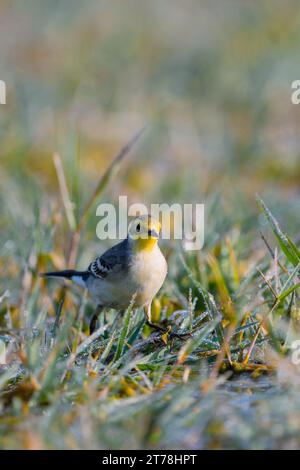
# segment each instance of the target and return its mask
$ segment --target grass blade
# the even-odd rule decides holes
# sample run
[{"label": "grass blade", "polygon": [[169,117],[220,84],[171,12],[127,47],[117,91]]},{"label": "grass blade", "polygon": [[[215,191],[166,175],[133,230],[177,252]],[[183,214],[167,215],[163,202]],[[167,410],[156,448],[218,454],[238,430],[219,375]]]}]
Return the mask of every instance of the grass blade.
[{"label": "grass blade", "polygon": [[125,346],[125,341],[127,337],[128,334],[130,321],[134,303],[135,299],[136,296],[134,295],[131,301],[129,306],[126,311],[124,317],[122,330],[119,339],[114,359],[114,361],[116,361],[123,355],[126,345]]},{"label": "grass blade", "polygon": [[139,130],[127,144],[123,147],[121,149],[110,165],[100,179],[85,207],[82,215],[78,225],[78,230],[81,230],[85,222],[90,210],[94,203],[96,199],[104,190],[111,179],[116,173],[119,169],[122,162],[126,156],[145,130],[145,126]]},{"label": "grass blade", "polygon": [[58,153],[54,153],[53,160],[55,168],[57,175],[60,191],[68,223],[71,230],[75,230],[76,226],[76,219],[75,219],[73,203],[71,201],[67,185],[64,171],[60,155]]}]

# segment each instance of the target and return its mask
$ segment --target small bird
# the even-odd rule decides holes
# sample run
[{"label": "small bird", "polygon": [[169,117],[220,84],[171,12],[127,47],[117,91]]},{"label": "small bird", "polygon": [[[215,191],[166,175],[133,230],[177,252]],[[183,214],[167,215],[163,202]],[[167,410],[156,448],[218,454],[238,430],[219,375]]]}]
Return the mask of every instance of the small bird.
[{"label": "small bird", "polygon": [[90,335],[96,329],[98,316],[104,308],[111,308],[123,311],[129,306],[131,300],[135,296],[134,307],[144,307],[147,315],[147,323],[155,329],[164,330],[151,322],[151,302],[163,284],[167,274],[167,262],[158,245],[160,229],[160,223],[148,215],[141,215],[133,220],[129,225],[127,238],[109,249],[91,263],[86,271],[68,270],[44,273],[44,277],[58,277],[70,279],[82,287],[86,288],[97,306],[96,311],[90,322]]}]

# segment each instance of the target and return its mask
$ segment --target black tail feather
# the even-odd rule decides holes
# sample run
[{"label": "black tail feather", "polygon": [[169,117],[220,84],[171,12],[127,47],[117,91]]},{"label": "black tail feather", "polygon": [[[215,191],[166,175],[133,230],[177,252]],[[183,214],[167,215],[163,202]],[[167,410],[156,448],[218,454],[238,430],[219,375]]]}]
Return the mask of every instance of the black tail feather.
[{"label": "black tail feather", "polygon": [[75,275],[79,275],[83,274],[83,273],[75,271],[76,270],[61,270],[63,271],[59,271],[42,273],[41,274],[42,277],[62,277],[70,279]]},{"label": "black tail feather", "polygon": [[76,281],[78,282],[77,283],[81,284],[81,282],[77,281],[82,281],[82,285],[83,284],[84,284],[89,275],[88,271],[65,270],[61,271],[49,272],[39,274],[43,277],[51,277],[64,278]]}]

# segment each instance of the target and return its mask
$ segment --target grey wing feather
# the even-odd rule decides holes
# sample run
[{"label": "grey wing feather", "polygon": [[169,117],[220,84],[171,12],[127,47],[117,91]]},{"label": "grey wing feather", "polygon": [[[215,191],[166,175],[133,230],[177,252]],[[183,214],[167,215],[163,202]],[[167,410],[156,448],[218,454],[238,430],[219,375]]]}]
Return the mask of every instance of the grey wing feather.
[{"label": "grey wing feather", "polygon": [[104,254],[98,257],[89,265],[88,270],[93,276],[103,279],[110,275],[110,274],[119,272],[125,270],[129,267],[129,258],[128,241],[129,240],[125,239],[105,252]]}]

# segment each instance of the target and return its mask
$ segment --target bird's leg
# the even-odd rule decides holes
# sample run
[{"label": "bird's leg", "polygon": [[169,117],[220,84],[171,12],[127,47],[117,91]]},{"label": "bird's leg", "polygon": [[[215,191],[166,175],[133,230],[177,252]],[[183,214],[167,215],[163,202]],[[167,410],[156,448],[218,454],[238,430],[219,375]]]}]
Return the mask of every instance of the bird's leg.
[{"label": "bird's leg", "polygon": [[164,328],[156,324],[152,323],[151,312],[151,302],[145,309],[147,320],[146,319],[146,324],[150,327],[164,333],[166,333],[167,330]]},{"label": "bird's leg", "polygon": [[146,307],[145,308],[145,312],[147,320],[146,319],[146,324],[150,327],[154,329],[163,333],[167,333],[165,332],[169,331],[165,328],[161,327],[161,326],[154,323],[152,323],[151,310],[151,301],[150,304]]},{"label": "bird's leg", "polygon": [[151,301],[148,306],[144,308],[147,319],[147,323],[150,327],[152,325],[151,312]]},{"label": "bird's leg", "polygon": [[121,310],[119,311],[118,311],[114,319],[111,327],[111,331],[113,331],[116,327],[118,324],[120,317],[124,317],[123,316],[125,312],[125,310]]},{"label": "bird's leg", "polygon": [[150,303],[147,308],[146,315],[147,318],[146,323],[148,326],[162,333],[163,334],[167,334],[169,335],[171,339],[176,338],[183,340],[192,335],[189,333],[185,334],[181,334],[177,333],[171,331],[171,327],[170,326],[166,328],[163,327],[154,323],[152,323],[151,314],[151,303]]},{"label": "bird's leg", "polygon": [[98,305],[93,316],[92,317],[90,323],[90,335],[91,335],[96,331],[97,327],[98,317],[101,312],[103,308],[101,305]]}]

